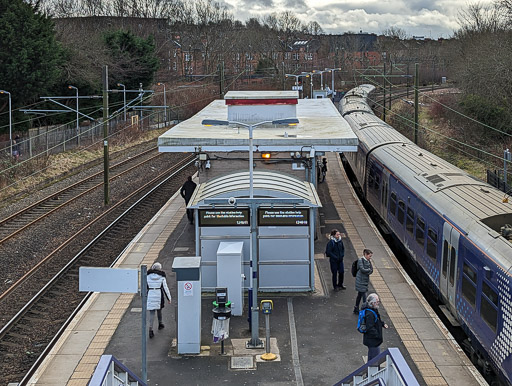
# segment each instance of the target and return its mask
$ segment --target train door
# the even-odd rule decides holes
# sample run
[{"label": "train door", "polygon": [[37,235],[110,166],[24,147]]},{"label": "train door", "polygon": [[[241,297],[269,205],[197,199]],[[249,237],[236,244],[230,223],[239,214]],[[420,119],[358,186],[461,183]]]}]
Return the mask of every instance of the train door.
[{"label": "train door", "polygon": [[456,274],[458,255],[459,237],[460,235],[458,231],[452,227],[449,223],[445,222],[443,228],[443,243],[440,282],[440,288],[443,296],[452,310],[455,310],[455,303],[456,281],[457,279]]},{"label": "train door", "polygon": [[385,219],[387,222],[387,209],[388,205],[389,189],[389,172],[387,169],[383,169],[382,174],[382,184],[381,182],[382,190],[381,195],[380,212],[381,218]]}]

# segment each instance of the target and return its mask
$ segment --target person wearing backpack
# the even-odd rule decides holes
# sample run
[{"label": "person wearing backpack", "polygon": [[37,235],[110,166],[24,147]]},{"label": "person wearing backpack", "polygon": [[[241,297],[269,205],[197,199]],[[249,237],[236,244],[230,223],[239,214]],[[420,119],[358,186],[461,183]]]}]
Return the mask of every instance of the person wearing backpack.
[{"label": "person wearing backpack", "polygon": [[378,310],[380,302],[378,295],[374,293],[368,295],[367,303],[363,304],[361,312],[364,312],[364,316],[366,327],[366,332],[363,333],[363,344],[368,347],[368,362],[380,354],[380,346],[383,341],[383,335],[382,330],[383,328],[387,329],[388,325],[382,321]]},{"label": "person wearing backpack", "polygon": [[329,242],[327,244],[325,253],[329,258],[332,275],[332,280],[334,291],[338,291],[340,289],[346,289],[346,286],[343,285],[344,279],[344,266],[343,262],[344,254],[344,245],[341,239],[341,234],[336,228],[331,231]]},{"label": "person wearing backpack", "polygon": [[370,249],[363,249],[363,257],[359,258],[357,262],[357,271],[355,283],[355,288],[358,293],[353,311],[355,315],[359,313],[359,305],[362,298],[363,304],[366,302],[366,295],[368,291],[369,278],[373,271],[371,260],[373,253]]}]

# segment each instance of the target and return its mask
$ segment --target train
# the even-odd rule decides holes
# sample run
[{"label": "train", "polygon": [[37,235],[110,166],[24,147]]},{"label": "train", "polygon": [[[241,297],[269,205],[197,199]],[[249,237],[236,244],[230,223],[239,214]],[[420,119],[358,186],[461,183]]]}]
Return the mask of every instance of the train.
[{"label": "train", "polygon": [[453,321],[461,326],[467,336],[465,345],[473,361],[484,369],[484,374],[497,383],[512,384],[512,205],[507,194],[472,176],[437,156],[421,148],[376,116],[369,104],[369,96],[376,88],[371,85],[362,85],[347,92],[339,104],[339,110],[359,139],[357,152],[343,154],[343,160],[352,169],[364,201],[377,216],[379,220],[409,257],[417,273],[443,305],[444,311]]}]

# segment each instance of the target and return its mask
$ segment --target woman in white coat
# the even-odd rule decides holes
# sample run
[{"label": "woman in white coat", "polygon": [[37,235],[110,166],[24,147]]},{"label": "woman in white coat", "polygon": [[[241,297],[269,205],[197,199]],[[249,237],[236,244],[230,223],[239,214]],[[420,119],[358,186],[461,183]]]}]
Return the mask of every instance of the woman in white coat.
[{"label": "woman in white coat", "polygon": [[149,324],[149,337],[153,339],[154,335],[153,328],[155,312],[156,311],[159,323],[158,328],[159,330],[164,328],[164,324],[162,322],[162,309],[165,303],[164,298],[164,294],[170,305],[171,301],[171,295],[166,280],[166,274],[162,270],[162,265],[156,261],[147,273],[147,285],[148,289],[147,304],[147,309],[150,313]]}]

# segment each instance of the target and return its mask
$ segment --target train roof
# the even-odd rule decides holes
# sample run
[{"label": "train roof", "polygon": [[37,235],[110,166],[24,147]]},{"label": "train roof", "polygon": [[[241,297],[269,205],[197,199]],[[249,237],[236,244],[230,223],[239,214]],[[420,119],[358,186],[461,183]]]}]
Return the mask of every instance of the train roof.
[{"label": "train roof", "polygon": [[490,252],[495,256],[501,256],[500,263],[506,270],[512,266],[511,242],[501,236],[501,227],[507,224],[512,224],[512,203],[503,203],[503,192],[484,182],[479,180],[437,156],[419,147],[374,115],[358,109],[353,110],[344,115],[361,142],[398,178],[403,181],[432,207],[466,234],[470,234],[477,245],[484,251]]},{"label": "train roof", "polygon": [[460,169],[432,154],[414,145],[389,144],[375,150],[374,155],[402,181],[407,181],[407,185],[420,196],[424,199],[427,204],[436,210],[449,221],[456,225],[460,230],[471,238],[484,252],[488,252],[494,256],[501,256],[499,261],[506,270],[512,266],[511,242],[501,236],[501,227],[507,224],[512,224],[512,203],[502,203],[503,192],[469,175]]},{"label": "train roof", "polygon": [[364,142],[368,148],[374,149],[373,148],[381,146],[386,143],[406,143],[413,144],[410,140],[401,134],[395,129],[379,119],[372,113],[359,112],[358,113],[346,115],[345,120],[350,124],[360,141]]}]

